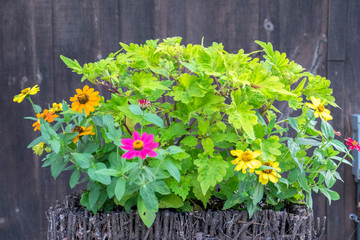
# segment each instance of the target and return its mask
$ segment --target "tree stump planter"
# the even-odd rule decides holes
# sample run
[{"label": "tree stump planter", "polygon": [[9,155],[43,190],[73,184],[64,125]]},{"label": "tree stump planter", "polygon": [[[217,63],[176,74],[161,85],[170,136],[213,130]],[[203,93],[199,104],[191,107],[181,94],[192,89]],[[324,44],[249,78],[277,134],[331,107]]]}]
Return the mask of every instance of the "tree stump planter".
[{"label": "tree stump planter", "polygon": [[326,217],[321,223],[319,218],[314,222],[313,212],[303,208],[294,208],[291,212],[283,211],[276,212],[272,210],[266,210],[258,211],[250,220],[246,211],[236,211],[232,210],[220,211],[184,212],[174,212],[167,210],[158,211],[154,224],[149,228],[144,225],[136,211],[127,212],[118,210],[107,213],[99,213],[95,215],[79,205],[80,195],[77,194],[66,197],[63,203],[50,208],[46,213],[49,221],[48,234],[48,239],[53,240],[92,239],[96,240],[115,239],[148,240],[169,239],[216,240],[220,239],[225,240],[235,239],[248,240],[252,239],[265,240],[278,240],[297,239],[306,240],[321,239],[325,229],[325,225]]}]

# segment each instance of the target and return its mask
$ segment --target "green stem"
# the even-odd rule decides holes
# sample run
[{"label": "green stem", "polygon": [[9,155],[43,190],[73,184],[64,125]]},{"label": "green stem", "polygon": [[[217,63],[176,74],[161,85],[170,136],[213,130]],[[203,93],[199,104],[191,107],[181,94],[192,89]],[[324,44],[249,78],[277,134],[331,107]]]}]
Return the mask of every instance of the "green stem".
[{"label": "green stem", "polygon": [[35,105],[31,99],[30,97],[31,96],[27,97],[31,104],[35,112],[35,113],[39,113],[37,110],[37,109]]}]

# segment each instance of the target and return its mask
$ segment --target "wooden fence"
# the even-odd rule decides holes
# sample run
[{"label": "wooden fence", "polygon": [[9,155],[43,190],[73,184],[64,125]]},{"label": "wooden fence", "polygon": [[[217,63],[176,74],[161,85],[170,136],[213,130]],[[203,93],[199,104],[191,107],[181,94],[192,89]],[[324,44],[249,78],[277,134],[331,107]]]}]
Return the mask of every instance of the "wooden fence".
[{"label": "wooden fence", "polygon": [[[45,212],[54,202],[70,192],[68,185],[69,175],[60,175],[56,182],[52,179],[49,169],[41,169],[41,160],[26,149],[27,144],[38,134],[33,132],[30,121],[22,118],[33,114],[28,104],[17,104],[12,102],[12,97],[25,87],[39,84],[41,92],[35,99],[47,104],[72,96],[75,88],[82,86],[79,76],[71,72],[60,60],[59,54],[78,59],[81,64],[98,60],[119,49],[118,41],[143,43],[148,39],[164,38],[170,36],[183,36],[183,43],[192,43],[199,44],[204,36],[204,44],[208,45],[215,41],[223,43],[227,51],[235,52],[242,47],[247,52],[259,49],[254,40],[271,41],[276,49],[287,53],[289,58],[298,62],[314,73],[321,74],[331,80],[337,102],[341,109],[333,110],[335,128],[346,137],[351,135],[350,114],[360,113],[360,97],[357,78],[360,74],[360,48],[358,42],[360,38],[360,1],[356,0],[142,0],[50,0],[0,0],[0,88],[1,92],[0,137],[0,239],[45,239],[47,228]],[[341,194],[341,199],[329,205],[323,196],[316,197],[314,205],[316,216],[328,216],[326,239],[355,239],[355,235],[351,236],[356,225],[347,218],[349,214],[356,211],[356,190],[350,166],[340,170],[345,183],[338,183],[333,187]]]}]

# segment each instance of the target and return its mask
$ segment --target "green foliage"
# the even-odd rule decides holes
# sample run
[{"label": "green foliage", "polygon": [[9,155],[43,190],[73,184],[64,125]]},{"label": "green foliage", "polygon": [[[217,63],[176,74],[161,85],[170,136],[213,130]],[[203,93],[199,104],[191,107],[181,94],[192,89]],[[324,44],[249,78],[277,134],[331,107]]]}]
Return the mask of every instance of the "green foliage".
[{"label": "green foliage", "polygon": [[[161,42],[149,39],[144,45],[120,43],[122,49],[97,62],[80,65],[78,61],[60,56],[66,65],[85,79],[110,91],[111,99],[102,99],[99,105],[88,115],[74,111],[63,101],[63,109],[52,123],[43,118],[39,119],[41,135],[31,142],[27,147],[46,151],[47,155],[43,159],[43,167],[49,167],[55,179],[63,171],[70,171],[70,188],[82,182],[88,183],[79,203],[95,213],[105,206],[120,205],[127,210],[136,206],[140,217],[147,227],[151,226],[159,208],[175,208],[179,210],[198,210],[206,208],[215,196],[224,202],[223,208],[246,209],[251,216],[263,205],[279,209],[290,203],[306,204],[312,207],[312,193],[322,193],[330,202],[339,199],[339,195],[331,189],[338,180],[342,180],[337,170],[341,163],[352,164],[345,158],[351,156],[346,146],[337,139],[330,123],[315,117],[313,113],[320,109],[311,109],[303,103],[310,100],[311,96],[320,99],[322,107],[336,106],[329,80],[305,71],[300,65],[286,58],[286,54],[274,50],[271,43],[257,42],[263,50],[262,59],[255,58],[241,50],[234,54],[227,53],[221,43],[214,43],[208,47],[201,45],[181,45],[181,37],[166,38]],[[280,102],[297,111],[292,117],[287,117],[273,106]],[[154,152],[143,157],[123,155],[129,151],[145,151],[152,143]],[[134,131],[152,136],[148,139],[141,137],[142,145],[132,139]],[[92,128],[90,135],[75,130],[80,126]],[[236,163],[245,167],[244,171],[234,171]],[[267,174],[268,182],[261,178],[262,174]],[[144,99],[149,101],[142,104],[137,101]],[[41,107],[33,106],[34,110],[41,111]],[[35,122],[38,118],[28,117]]]}]

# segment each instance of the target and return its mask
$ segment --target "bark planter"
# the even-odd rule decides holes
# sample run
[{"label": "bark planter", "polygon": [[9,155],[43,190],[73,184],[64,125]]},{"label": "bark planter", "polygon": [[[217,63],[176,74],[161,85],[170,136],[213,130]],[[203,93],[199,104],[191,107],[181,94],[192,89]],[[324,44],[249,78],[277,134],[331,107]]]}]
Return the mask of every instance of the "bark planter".
[{"label": "bark planter", "polygon": [[99,213],[95,215],[79,205],[80,195],[75,194],[65,198],[62,203],[50,208],[46,213],[49,221],[48,232],[48,240],[54,240],[59,239],[63,240],[80,239],[97,239],[95,240],[116,239],[152,240],[159,239],[192,239],[196,240],[239,239],[245,240],[256,239],[262,239],[267,240],[274,239],[278,240],[287,239],[321,239],[325,229],[325,224],[326,218],[321,222],[319,218],[314,221],[313,212],[301,207],[294,207],[286,211],[282,211],[276,212],[272,210],[266,210],[258,211],[250,220],[246,211],[235,211],[231,210],[221,211],[183,212],[178,212],[167,210],[158,211],[154,224],[149,229],[144,225],[136,211],[126,212],[122,210],[113,211],[109,213]]}]

